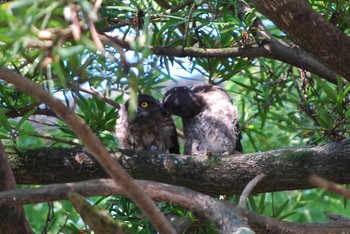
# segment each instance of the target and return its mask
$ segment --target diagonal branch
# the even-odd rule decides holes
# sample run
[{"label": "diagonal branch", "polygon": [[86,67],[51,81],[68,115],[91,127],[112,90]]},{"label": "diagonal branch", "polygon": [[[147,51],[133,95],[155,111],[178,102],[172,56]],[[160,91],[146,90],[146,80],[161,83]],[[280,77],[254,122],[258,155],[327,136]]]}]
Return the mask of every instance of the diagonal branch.
[{"label": "diagonal branch", "polygon": [[330,191],[334,193],[339,194],[346,198],[350,198],[350,190],[347,189],[338,184],[335,183],[324,179],[318,176],[314,175],[311,175],[309,179],[311,185],[316,186],[328,191]]},{"label": "diagonal branch", "polygon": [[130,197],[143,211],[157,230],[163,233],[174,233],[174,230],[165,217],[159,210],[154,203],[141,189],[133,180],[131,176],[123,169],[120,164],[111,157],[106,149],[97,137],[81,118],[68,108],[60,101],[54,98],[39,85],[28,79],[6,68],[0,68],[0,79],[12,84],[23,91],[36,98],[40,102],[44,103],[56,113],[58,117],[62,119],[77,135],[94,156],[97,161],[102,165],[104,169],[114,180],[118,181],[127,192]]}]

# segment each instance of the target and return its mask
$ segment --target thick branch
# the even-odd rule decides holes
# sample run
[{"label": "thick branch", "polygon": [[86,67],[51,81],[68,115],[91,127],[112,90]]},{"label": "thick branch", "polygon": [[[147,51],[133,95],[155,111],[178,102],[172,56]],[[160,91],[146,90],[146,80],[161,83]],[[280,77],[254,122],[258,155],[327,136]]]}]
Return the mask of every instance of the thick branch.
[{"label": "thick branch", "polygon": [[[232,204],[214,199],[210,197],[190,190],[185,188],[152,182],[142,181],[136,181],[146,192],[153,200],[166,201],[178,204],[200,214],[212,220],[216,223],[223,233],[233,233],[231,231],[239,229],[247,231],[244,220],[248,223],[251,229],[258,233],[346,233],[350,227],[348,220],[342,220],[325,224],[306,224],[290,223],[264,217],[250,211],[243,209],[236,208]],[[68,192],[75,192],[85,196],[120,194],[125,196],[125,191],[111,180],[94,180],[76,183],[64,184],[55,184],[33,189],[17,189],[0,193],[0,205],[5,204],[17,205],[67,199]]]},{"label": "thick branch", "polygon": [[[263,173],[267,176],[254,188],[253,193],[308,188],[312,187],[307,179],[309,175],[314,174],[338,183],[350,183],[350,139],[344,141],[331,143],[321,147],[294,147],[261,153],[216,157],[194,157],[182,155],[172,155],[158,154],[151,152],[139,152],[125,151],[115,154],[122,166],[130,172],[134,178],[156,181],[183,186],[208,194],[240,194],[249,181],[259,174]],[[23,151],[19,152],[8,149],[7,153],[18,183],[29,184],[42,184],[80,181],[90,179],[103,178],[107,176],[99,166],[89,157],[87,152],[81,149],[44,148]]]},{"label": "thick branch", "polygon": [[16,87],[37,99],[40,102],[44,103],[56,113],[58,117],[62,119],[78,136],[93,155],[96,160],[102,165],[104,169],[112,178],[120,183],[127,192],[129,196],[139,207],[146,215],[150,221],[159,232],[164,233],[175,233],[175,231],[166,218],[159,210],[154,203],[139,187],[134,181],[132,177],[122,168],[120,164],[111,158],[107,150],[102,143],[82,119],[60,101],[54,98],[40,86],[32,81],[20,75],[5,68],[0,68],[0,79],[1,79],[16,86]]},{"label": "thick branch", "polygon": [[[31,229],[24,213],[23,207],[20,205],[14,205],[4,204],[0,206],[0,233],[32,233]],[[11,169],[8,159],[1,141],[0,142],[0,192],[15,189],[16,185],[15,178]]]},{"label": "thick branch", "polygon": [[[233,233],[238,229],[247,227],[245,219],[240,215],[240,211],[234,208],[231,204],[222,202],[206,195],[195,192],[186,188],[153,182],[143,181],[136,181],[144,191],[155,200],[162,201],[174,202],[202,215],[215,222],[222,231],[222,233]],[[23,204],[36,203],[55,200],[60,200],[67,199],[68,192],[74,192],[84,196],[95,196],[97,195],[104,196],[116,194],[126,195],[125,190],[119,185],[109,179],[94,180],[75,183],[63,184],[55,184],[33,189],[18,189],[7,192],[0,193],[0,206],[3,204]]]},{"label": "thick branch", "polygon": [[350,48],[350,37],[345,34],[328,22],[319,14],[313,10],[308,1],[302,0],[295,0],[291,1],[287,0],[251,0],[259,11],[270,19],[295,42],[308,51],[312,53],[314,57],[333,70],[341,75],[350,82],[350,60],[348,60]]}]

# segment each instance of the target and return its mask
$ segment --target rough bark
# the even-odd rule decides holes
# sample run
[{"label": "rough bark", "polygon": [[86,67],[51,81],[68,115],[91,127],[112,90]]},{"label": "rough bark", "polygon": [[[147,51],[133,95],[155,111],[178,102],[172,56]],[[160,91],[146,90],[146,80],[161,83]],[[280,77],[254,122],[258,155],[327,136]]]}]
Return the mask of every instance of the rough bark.
[{"label": "rough bark", "polygon": [[[182,187],[146,181],[136,181],[145,191],[151,198],[155,200],[171,202],[185,207],[214,221],[222,233],[234,233],[231,231],[249,231],[248,227],[256,233],[293,233],[297,234],[304,233],[312,234],[331,233],[347,233],[350,227],[349,219],[339,218],[332,222],[320,224],[305,224],[285,222],[261,216],[249,210],[238,208],[227,202],[218,200],[213,198]],[[25,204],[67,199],[68,192],[74,192],[86,196],[119,194],[124,195],[126,194],[122,187],[109,179],[101,179],[74,183],[62,184],[55,184],[44,186],[37,188],[29,188],[17,189],[0,193],[0,204]]]},{"label": "rough bark", "polygon": [[0,68],[0,79],[12,84],[24,92],[34,97],[38,102],[42,102],[55,112],[55,114],[69,126],[81,140],[90,151],[94,157],[108,174],[122,185],[128,193],[128,195],[144,213],[159,233],[175,233],[175,231],[166,218],[156,206],[156,205],[143,191],[134,181],[132,177],[128,174],[118,162],[109,157],[109,153],[106,148],[91,129],[87,125],[84,120],[74,113],[74,111],[66,106],[59,100],[51,96],[52,95],[39,85],[29,79],[24,77],[17,73],[5,68]]},{"label": "rough bark", "polygon": [[[0,233],[32,233],[31,229],[24,213],[23,207],[20,205],[0,205]],[[3,146],[0,141],[0,192],[3,191],[11,190],[16,188],[16,184],[15,179],[13,174]]]},{"label": "rough bark", "polygon": [[308,1],[302,0],[252,0],[258,11],[259,11],[275,23],[277,27],[284,31],[293,41],[304,49],[311,52],[315,58],[342,76],[349,81],[350,79],[350,60],[348,59],[350,50],[350,37],[345,34],[330,23],[325,20],[321,15],[314,11]]},{"label": "rough bark", "polygon": [[[243,57],[256,58],[261,57],[275,59],[314,73],[328,81],[336,84],[336,77],[335,72],[325,66],[301,49],[291,48],[290,46],[284,45],[275,41],[270,41],[261,46],[245,47],[215,48],[217,49],[190,47],[176,47],[172,48],[160,47],[149,47],[154,54],[163,56],[186,57],[213,58],[224,58]],[[117,37],[108,37],[104,35],[100,35],[100,39],[107,44],[116,44],[128,50],[131,50],[131,44],[134,38],[126,38],[130,40],[123,40]]]},{"label": "rough bark", "polygon": [[[123,151],[114,155],[125,169],[136,179],[149,180],[184,186],[208,194],[240,194],[250,180],[259,174],[263,173],[267,176],[254,188],[253,193],[308,188],[312,187],[308,181],[309,175],[314,174],[338,183],[350,183],[350,138],[341,142],[334,142],[320,147],[293,147],[260,153],[248,154],[239,154],[230,156],[214,157],[194,157],[183,155],[176,155],[158,154],[151,152],[143,152]],[[59,148],[44,148],[22,151],[8,150],[9,159],[18,183],[27,184],[38,184],[61,183],[88,180],[86,179],[106,178],[107,176],[99,166],[89,157],[89,153],[80,148],[65,149]]]}]

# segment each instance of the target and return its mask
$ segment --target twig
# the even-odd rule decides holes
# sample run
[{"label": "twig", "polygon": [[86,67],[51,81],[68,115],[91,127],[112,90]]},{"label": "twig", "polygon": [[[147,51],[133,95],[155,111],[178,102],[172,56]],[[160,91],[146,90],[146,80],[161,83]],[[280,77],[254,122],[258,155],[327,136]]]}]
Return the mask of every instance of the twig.
[{"label": "twig", "polygon": [[185,32],[182,34],[184,34],[183,47],[184,48],[186,47],[187,43],[187,38],[190,24],[192,17],[193,12],[197,6],[197,4],[193,3],[190,9],[190,11],[187,17],[188,17],[187,22],[186,20]]},{"label": "twig", "polygon": [[30,136],[44,139],[51,140],[58,142],[63,143],[70,145],[81,146],[81,144],[75,143],[75,142],[62,139],[55,137],[50,136],[46,136],[38,134],[27,134]]},{"label": "twig", "polygon": [[96,91],[91,89],[90,90],[86,89],[74,84],[70,83],[69,85],[68,83],[68,87],[73,89],[74,90],[79,91],[95,96],[101,100],[104,101],[114,107],[118,109],[120,109],[120,104],[104,96],[103,96]]},{"label": "twig", "polygon": [[320,177],[316,175],[311,175],[309,181],[311,185],[316,186],[323,189],[334,193],[339,194],[345,197],[346,198],[350,198],[350,190],[346,189],[340,185],[331,181],[329,181]]},{"label": "twig", "polygon": [[240,197],[239,204],[238,206],[242,208],[245,208],[247,199],[249,195],[254,188],[266,175],[262,173],[262,174],[257,175],[256,177],[249,182],[242,192],[241,196]]},{"label": "twig", "polygon": [[7,113],[6,111],[6,116],[10,118],[22,117],[23,116],[33,109],[35,108],[37,109],[35,113],[32,115],[44,115],[49,116],[56,117],[56,115],[52,110],[45,108],[44,110],[37,107],[41,104],[37,103],[36,103],[34,104],[22,107],[18,109],[10,109]]},{"label": "twig", "polygon": [[31,95],[41,102],[43,102],[49,107],[77,134],[84,144],[94,156],[96,160],[100,163],[105,170],[114,180],[119,182],[124,189],[125,189],[129,196],[145,214],[157,230],[162,233],[175,233],[174,228],[169,223],[165,216],[158,209],[155,204],[139,186],[135,182],[132,178],[118,162],[110,156],[108,151],[92,130],[87,125],[84,120],[77,115],[70,109],[64,105],[61,101],[53,97],[39,85],[28,79],[6,68],[0,68],[0,79],[12,84],[21,90]]},{"label": "twig", "polygon": [[52,127],[56,127],[59,125],[55,124],[46,122],[40,121],[30,118],[28,118],[28,121],[32,121],[31,122],[46,126]]}]

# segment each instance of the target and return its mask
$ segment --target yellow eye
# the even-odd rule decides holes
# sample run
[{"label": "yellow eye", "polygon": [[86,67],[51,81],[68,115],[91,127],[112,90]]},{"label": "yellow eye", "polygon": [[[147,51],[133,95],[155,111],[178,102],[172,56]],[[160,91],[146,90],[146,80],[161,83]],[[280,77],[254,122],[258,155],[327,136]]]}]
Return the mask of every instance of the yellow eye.
[{"label": "yellow eye", "polygon": [[141,107],[145,108],[148,107],[148,103],[144,101],[142,102],[141,103]]}]

